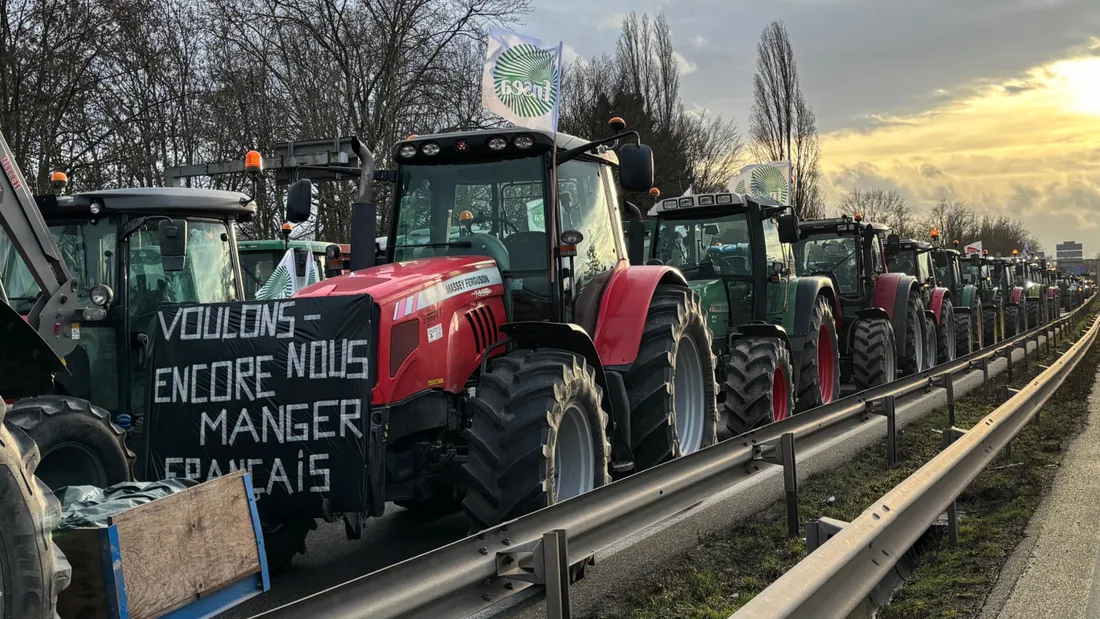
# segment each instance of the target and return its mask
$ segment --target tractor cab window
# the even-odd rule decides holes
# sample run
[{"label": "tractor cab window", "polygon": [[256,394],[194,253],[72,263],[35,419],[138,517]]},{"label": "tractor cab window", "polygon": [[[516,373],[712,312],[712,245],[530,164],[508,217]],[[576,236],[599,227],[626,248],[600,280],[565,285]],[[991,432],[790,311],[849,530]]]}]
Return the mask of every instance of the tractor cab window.
[{"label": "tractor cab window", "polygon": [[919,271],[918,277],[920,281],[927,282],[934,278],[935,273],[931,256],[931,252],[924,251],[917,254],[917,264]]},{"label": "tractor cab window", "polygon": [[801,240],[794,245],[796,268],[799,275],[823,275],[835,277],[840,294],[848,296],[858,295],[859,278],[858,257],[859,250],[856,239],[850,236],[833,237],[824,235],[815,235]]},{"label": "tractor cab window", "polygon": [[871,260],[874,273],[879,274],[886,272],[886,267],[883,258],[884,254],[881,242],[877,235],[873,235],[871,238]]},{"label": "tractor cab window", "polygon": [[958,274],[957,263],[948,252],[941,250],[935,250],[929,253],[934,254],[933,259],[933,263],[936,280],[941,286],[952,287],[960,279]]},{"label": "tractor cab window", "polygon": [[[787,253],[780,239],[778,231],[778,226],[774,218],[762,220],[765,256],[765,268],[768,269],[767,300],[766,311],[769,316],[777,317],[780,322],[786,309],[787,294],[790,266]],[[786,271],[777,272],[780,267]]]},{"label": "tractor cab window", "polygon": [[619,258],[618,233],[622,225],[618,217],[610,168],[595,163],[573,160],[560,166],[558,172],[558,200],[561,230],[576,230],[582,233],[583,239],[573,260],[575,298],[591,280],[601,273],[614,269]]},{"label": "tractor cab window", "polygon": [[166,273],[163,269],[158,233],[154,224],[147,225],[129,237],[129,277],[130,315],[134,318],[151,317],[161,305],[181,303],[217,303],[237,300],[235,271],[232,263],[230,231],[224,222],[188,221],[189,234],[184,270]]},{"label": "tractor cab window", "polygon": [[889,257],[887,265],[890,272],[903,273],[917,277],[917,269],[915,252],[908,250],[904,250],[894,255]]},{"label": "tractor cab window", "polygon": [[[77,307],[89,307],[88,292],[97,285],[103,283],[115,289],[115,265],[116,222],[112,217],[93,221],[83,220],[78,222],[53,224],[49,226],[66,266],[77,282]],[[0,257],[0,280],[4,284],[11,306],[22,314],[29,313],[40,291],[30,272],[12,244],[5,244],[4,253]]]}]

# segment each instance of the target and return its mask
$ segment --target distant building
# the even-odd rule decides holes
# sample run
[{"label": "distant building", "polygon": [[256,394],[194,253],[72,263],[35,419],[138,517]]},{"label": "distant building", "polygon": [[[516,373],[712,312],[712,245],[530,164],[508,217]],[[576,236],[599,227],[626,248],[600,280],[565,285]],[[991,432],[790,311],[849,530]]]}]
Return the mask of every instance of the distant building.
[{"label": "distant building", "polygon": [[1083,255],[1083,244],[1073,241],[1066,241],[1056,245],[1056,254],[1058,266],[1064,268],[1070,273],[1078,275],[1084,275],[1087,271],[1087,269]]}]

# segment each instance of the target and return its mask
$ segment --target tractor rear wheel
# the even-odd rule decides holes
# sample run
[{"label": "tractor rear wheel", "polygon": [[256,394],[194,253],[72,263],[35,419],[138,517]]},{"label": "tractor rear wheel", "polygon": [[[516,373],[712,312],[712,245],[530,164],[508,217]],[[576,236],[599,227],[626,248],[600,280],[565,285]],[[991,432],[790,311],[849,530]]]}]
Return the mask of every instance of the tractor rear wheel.
[{"label": "tractor rear wheel", "polygon": [[659,285],[653,295],[644,326],[637,359],[624,377],[628,392],[632,449],[636,472],[717,443],[718,413],[717,409],[714,358],[711,348],[711,335],[697,294],[684,285]]},{"label": "tractor rear wheel", "polygon": [[807,339],[801,353],[796,412],[801,412],[814,407],[832,402],[840,392],[840,374],[838,350],[838,339],[835,320],[832,307],[826,298],[819,296],[813,308]]},{"label": "tractor rear wheel", "polygon": [[4,423],[5,403],[0,399],[0,524],[0,595],[0,619],[53,619],[57,617],[56,604],[58,593],[70,584],[71,574],[70,564],[53,541],[51,536],[61,517],[60,503],[47,486],[34,475],[39,459],[38,446],[18,427]]},{"label": "tractor rear wheel", "polygon": [[902,375],[908,375],[917,373],[925,369],[926,362],[925,357],[926,350],[925,343],[925,319],[923,302],[916,291],[910,293],[906,311],[906,326],[904,335],[905,347],[905,354],[898,359]]},{"label": "tractor rear wheel", "polygon": [[1027,299],[1027,324],[1025,330],[1037,327],[1042,323],[1041,303],[1039,299],[1031,298]]},{"label": "tractor rear wheel", "polygon": [[956,356],[956,317],[953,310],[953,305],[951,301],[945,298],[941,303],[940,319],[936,329],[936,338],[937,346],[936,363],[942,364],[954,360]]},{"label": "tractor rear wheel", "polygon": [[783,342],[775,338],[763,337],[744,337],[734,341],[731,348],[726,379],[723,386],[726,396],[722,406],[728,430],[736,436],[750,431],[765,424],[787,418],[794,409],[792,370],[789,352]]},{"label": "tractor rear wheel", "polygon": [[111,421],[109,413],[85,400],[72,397],[50,395],[19,400],[10,407],[7,418],[8,423],[20,427],[35,442],[41,454],[41,460],[36,473],[51,489],[72,485],[90,485],[102,488],[134,479],[133,466],[136,456],[126,445],[126,432]]},{"label": "tractor rear wheel", "polygon": [[998,330],[998,317],[996,308],[982,308],[983,323],[981,348],[988,347],[996,343]]},{"label": "tractor rear wheel", "polygon": [[955,330],[955,350],[956,356],[965,356],[978,349],[977,342],[975,338],[975,331],[976,327],[970,314],[962,313],[955,317],[956,321]]},{"label": "tractor rear wheel", "polygon": [[852,363],[853,373],[853,382],[860,391],[890,382],[897,377],[896,343],[893,328],[889,320],[884,318],[859,319],[853,327]]},{"label": "tractor rear wheel", "polygon": [[292,517],[287,520],[279,522],[261,522],[264,540],[265,554],[270,570],[273,574],[281,574],[286,572],[290,567],[295,556],[306,553],[306,539],[310,532],[317,529],[317,524],[315,518],[301,517]]},{"label": "tractor rear wheel", "polygon": [[1005,306],[1004,322],[1005,336],[1007,338],[1013,337],[1020,332],[1020,324],[1021,320],[1018,306],[1014,304],[1010,304]]},{"label": "tractor rear wheel", "polygon": [[468,482],[463,507],[477,531],[518,517],[610,483],[609,466],[610,447],[606,434],[608,417],[601,405],[601,391],[596,382],[594,371],[581,356],[561,350],[540,349],[515,351],[494,358],[480,378],[469,427],[464,433],[470,447],[468,460],[463,466]]},{"label": "tractor rear wheel", "polygon": [[937,337],[937,326],[934,317],[930,315],[926,315],[925,320],[924,332],[925,350],[924,359],[925,357],[925,365],[923,371],[935,367],[939,362],[937,352],[938,352]]}]

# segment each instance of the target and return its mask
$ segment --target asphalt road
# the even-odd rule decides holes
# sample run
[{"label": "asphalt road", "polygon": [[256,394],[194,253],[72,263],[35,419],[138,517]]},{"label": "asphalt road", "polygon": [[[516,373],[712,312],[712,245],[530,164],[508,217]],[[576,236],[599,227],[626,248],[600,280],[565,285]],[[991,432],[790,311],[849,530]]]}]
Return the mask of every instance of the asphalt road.
[{"label": "asphalt road", "polygon": [[320,521],[318,529],[307,538],[307,553],[296,557],[290,570],[273,578],[270,591],[218,616],[221,619],[244,619],[288,603],[465,537],[470,525],[465,515],[461,513],[432,517],[413,513],[390,504],[383,517],[367,521],[361,540],[347,541],[342,522],[329,524]]}]

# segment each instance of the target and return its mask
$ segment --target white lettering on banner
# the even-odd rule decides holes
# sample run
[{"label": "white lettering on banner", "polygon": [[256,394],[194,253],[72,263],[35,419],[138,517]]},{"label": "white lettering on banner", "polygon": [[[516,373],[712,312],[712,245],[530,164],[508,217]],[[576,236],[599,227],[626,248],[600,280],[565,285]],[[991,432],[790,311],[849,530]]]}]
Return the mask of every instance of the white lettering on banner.
[{"label": "white lettering on banner", "polygon": [[[202,458],[190,458],[169,457],[164,459],[164,479],[183,478],[201,481],[207,481],[238,470],[246,470],[253,478],[254,493],[258,499],[260,495],[271,494],[278,487],[290,494],[303,492],[320,493],[330,492],[330,470],[327,465],[329,458],[329,453],[311,453],[307,460],[303,451],[298,450],[296,466],[290,465],[289,469],[297,472],[296,478],[291,478],[288,473],[288,464],[277,456],[269,461],[255,458],[229,459],[224,464],[215,458],[205,465]],[[308,473],[306,465],[308,459]]]},{"label": "white lettering on banner", "polygon": [[[247,339],[263,337],[272,337],[280,339],[294,338],[295,328],[295,317],[287,314],[287,310],[294,307],[295,301],[287,300],[271,304],[241,304],[239,308],[229,307],[192,306],[177,310],[170,320],[166,322],[165,311],[158,312],[159,323],[165,341],[172,341],[174,334],[182,341],[203,340]],[[231,330],[229,324],[234,311],[239,311],[239,327],[235,330]]]}]

